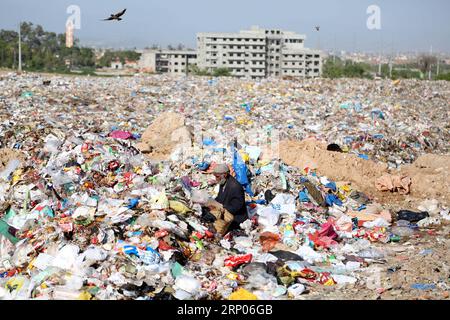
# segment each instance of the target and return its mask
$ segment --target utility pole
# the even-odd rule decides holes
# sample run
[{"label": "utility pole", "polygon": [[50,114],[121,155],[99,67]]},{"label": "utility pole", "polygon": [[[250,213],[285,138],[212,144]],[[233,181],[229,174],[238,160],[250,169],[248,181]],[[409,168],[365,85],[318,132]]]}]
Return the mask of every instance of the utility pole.
[{"label": "utility pole", "polygon": [[393,67],[392,62],[392,57],[389,62],[389,73],[391,79],[392,77],[392,71]]},{"label": "utility pole", "polygon": [[[432,75],[431,64],[430,62],[429,69],[429,79],[431,82]],[[432,56],[433,52],[433,49],[431,44],[430,52],[430,56]]]},{"label": "utility pole", "polygon": [[18,35],[19,39],[19,48],[18,65],[18,72],[21,73],[22,71],[22,63],[21,46],[21,24],[19,21],[19,31]]},{"label": "utility pole", "polygon": [[335,65],[336,61],[337,48],[336,41],[336,34],[334,34],[334,47],[333,54],[334,52],[333,57],[333,65]]},{"label": "utility pole", "polygon": [[438,56],[437,61],[437,76],[439,76],[440,70],[440,60]]},{"label": "utility pole", "polygon": [[379,60],[379,64],[378,73],[381,78],[382,64],[381,66],[382,60],[382,43],[383,43],[382,39],[382,35],[380,33],[380,45]]},{"label": "utility pole", "polygon": [[381,59],[381,55],[379,58],[379,64],[378,73],[380,77],[381,75],[382,68]]}]

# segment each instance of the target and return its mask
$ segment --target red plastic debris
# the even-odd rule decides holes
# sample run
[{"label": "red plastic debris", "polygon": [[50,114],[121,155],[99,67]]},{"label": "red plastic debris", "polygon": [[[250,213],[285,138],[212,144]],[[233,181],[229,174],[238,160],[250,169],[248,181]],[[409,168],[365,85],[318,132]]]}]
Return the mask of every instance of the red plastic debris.
[{"label": "red plastic debris", "polygon": [[133,135],[129,132],[117,130],[118,131],[115,131],[111,132],[109,136],[113,138],[126,140],[131,138],[132,136]]},{"label": "red plastic debris", "polygon": [[155,232],[155,237],[158,238],[162,238],[168,235],[170,233],[167,230],[163,229],[159,230]]},{"label": "red plastic debris", "polygon": [[240,265],[245,264],[251,262],[252,258],[252,254],[245,254],[247,255],[233,256],[228,258],[224,260],[224,265],[228,267],[234,268]]},{"label": "red plastic debris", "polygon": [[158,250],[159,249],[163,251],[173,250],[177,249],[169,245],[164,241],[163,240],[159,240]]}]

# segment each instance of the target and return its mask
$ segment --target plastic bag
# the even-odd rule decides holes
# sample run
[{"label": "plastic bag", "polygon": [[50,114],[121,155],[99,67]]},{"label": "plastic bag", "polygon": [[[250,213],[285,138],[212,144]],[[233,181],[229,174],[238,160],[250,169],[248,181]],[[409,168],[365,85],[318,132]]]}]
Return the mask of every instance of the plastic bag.
[{"label": "plastic bag", "polygon": [[243,186],[248,194],[252,196],[254,195],[251,189],[250,184],[247,173],[248,170],[246,165],[242,159],[242,158],[236,149],[233,146],[233,170],[235,171],[236,177],[235,177],[238,182]]},{"label": "plastic bag", "polygon": [[257,211],[258,217],[259,215],[258,222],[259,224],[264,226],[265,227],[270,227],[275,226],[278,222],[280,216],[280,212],[271,207],[267,207]]},{"label": "plastic bag", "polygon": [[263,248],[263,252],[268,252],[276,246],[276,245],[280,240],[280,236],[277,234],[276,234],[269,232],[265,232],[260,235],[260,242]]},{"label": "plastic bag", "polygon": [[239,289],[231,294],[228,298],[228,300],[258,300],[257,296],[250,292],[242,288],[239,288]]},{"label": "plastic bag", "polygon": [[9,161],[6,167],[3,171],[0,172],[0,180],[2,179],[6,181],[7,181],[9,177],[20,165],[20,161],[18,159],[14,159],[10,161]]}]

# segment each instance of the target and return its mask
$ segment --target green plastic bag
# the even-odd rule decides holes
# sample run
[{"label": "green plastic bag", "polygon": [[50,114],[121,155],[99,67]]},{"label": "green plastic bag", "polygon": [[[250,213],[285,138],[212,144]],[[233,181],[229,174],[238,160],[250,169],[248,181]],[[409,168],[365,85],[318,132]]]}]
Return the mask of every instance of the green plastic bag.
[{"label": "green plastic bag", "polygon": [[2,220],[0,220],[0,234],[4,236],[11,242],[14,244],[15,244],[20,241],[20,240],[10,233],[12,228],[11,226],[4,221]]}]

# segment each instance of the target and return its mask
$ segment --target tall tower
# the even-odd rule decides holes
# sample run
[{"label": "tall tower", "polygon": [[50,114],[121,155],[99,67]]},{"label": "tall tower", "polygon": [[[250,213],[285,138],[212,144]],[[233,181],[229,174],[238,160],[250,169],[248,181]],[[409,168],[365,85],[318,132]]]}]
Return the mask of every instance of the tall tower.
[{"label": "tall tower", "polygon": [[74,26],[72,21],[70,20],[69,20],[66,25],[66,47],[69,48],[73,47],[74,35]]}]

